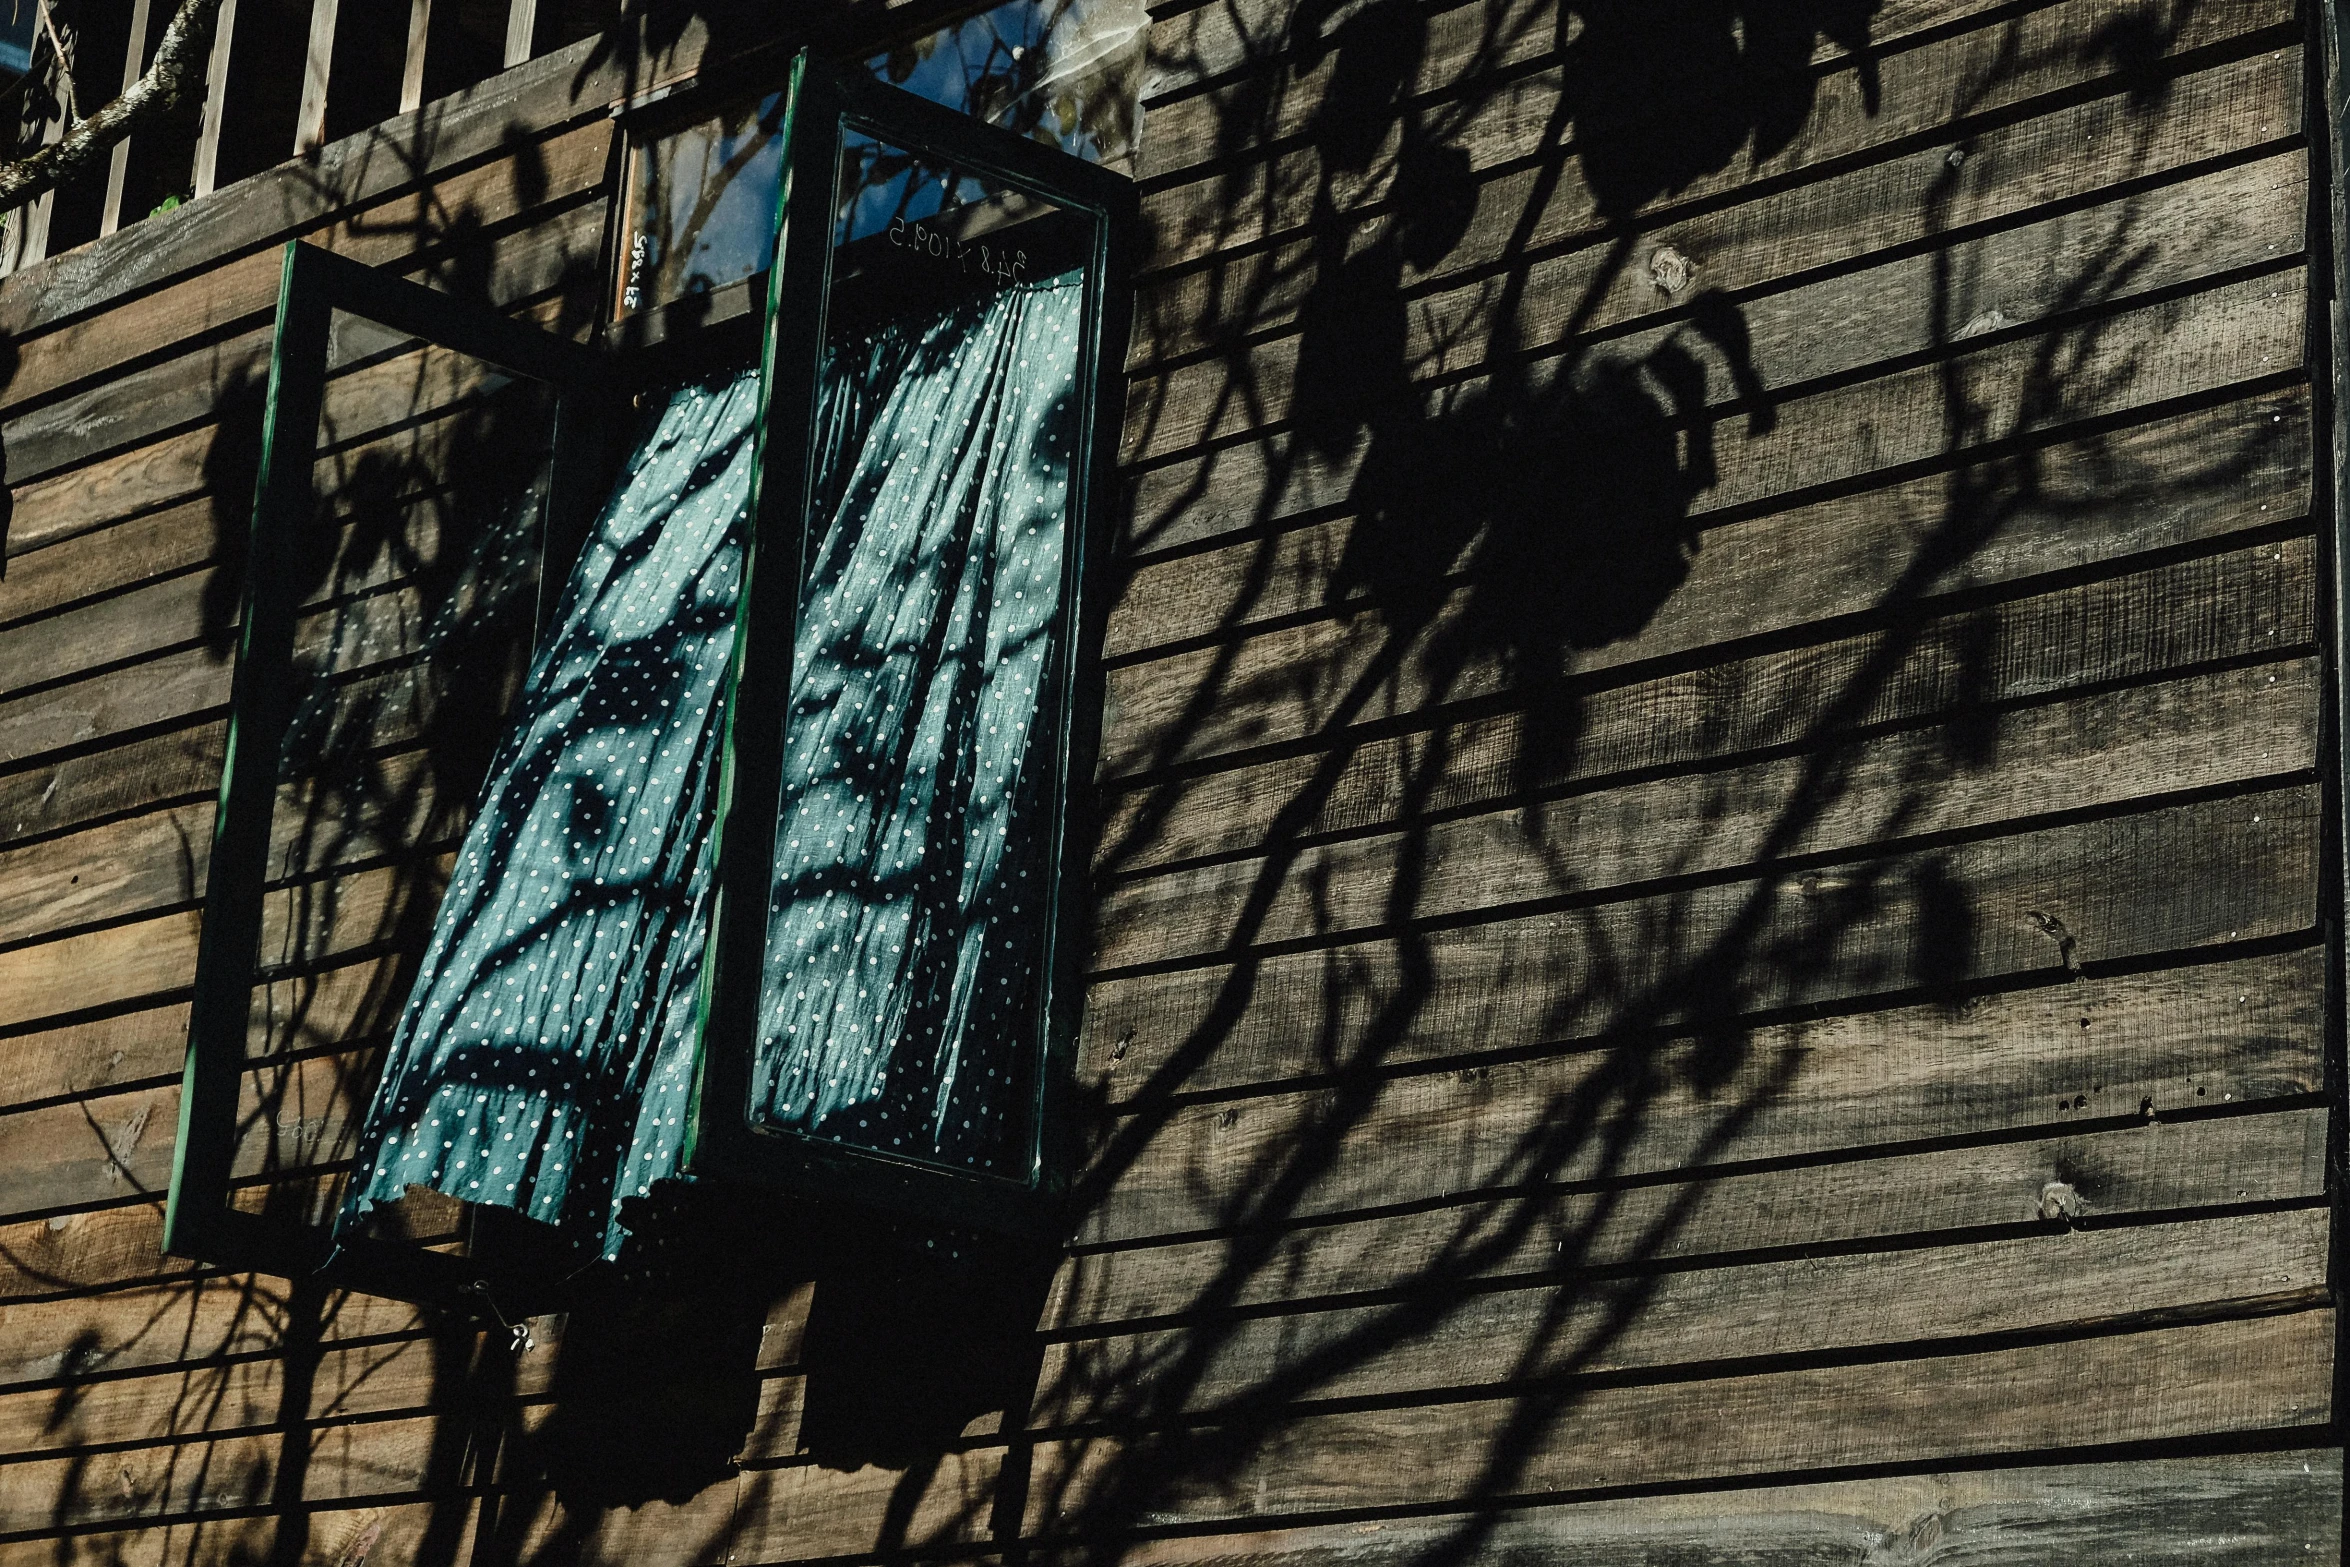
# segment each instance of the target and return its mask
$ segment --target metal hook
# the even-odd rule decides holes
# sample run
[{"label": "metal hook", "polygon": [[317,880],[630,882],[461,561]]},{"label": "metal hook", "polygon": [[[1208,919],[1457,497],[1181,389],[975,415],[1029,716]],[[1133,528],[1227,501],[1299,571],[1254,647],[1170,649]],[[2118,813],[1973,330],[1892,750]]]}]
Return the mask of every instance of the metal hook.
[{"label": "metal hook", "polygon": [[535,1338],[527,1320],[520,1322],[510,1322],[499,1308],[486,1280],[476,1279],[461,1287],[460,1293],[477,1295],[498,1326],[507,1332],[512,1353],[518,1356],[535,1348]]}]

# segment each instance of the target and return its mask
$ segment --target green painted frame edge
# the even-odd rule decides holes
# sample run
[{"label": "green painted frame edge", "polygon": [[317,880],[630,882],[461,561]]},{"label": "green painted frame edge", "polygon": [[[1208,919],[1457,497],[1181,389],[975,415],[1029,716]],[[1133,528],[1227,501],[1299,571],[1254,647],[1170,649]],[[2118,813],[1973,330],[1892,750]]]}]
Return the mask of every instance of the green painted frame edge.
[{"label": "green painted frame edge", "polygon": [[[1071,937],[1085,927],[1086,878],[1071,868],[1071,848],[1093,840],[1092,780],[1101,699],[1098,651],[1106,607],[1105,574],[1090,566],[1108,546],[1140,204],[1130,179],[856,73],[835,70],[802,53],[792,67],[785,162],[762,348],[762,403],[743,600],[729,680],[719,801],[713,835],[718,887],[704,967],[694,1086],[682,1165],[689,1173],[1038,1239],[1056,1232],[1070,1167],[1068,1083],[1083,992],[1081,955]],[[1080,439],[1087,458],[1080,472],[1071,560],[1073,632],[1063,652],[1056,834],[1030,1179],[1021,1184],[777,1130],[754,1130],[748,1117],[781,753],[780,725],[737,725],[744,712],[780,713],[788,691],[798,594],[806,569],[809,468],[830,258],[840,126],[845,122],[1095,216]],[[817,192],[815,221],[792,224],[795,191]]]},{"label": "green painted frame edge", "polygon": [[231,1207],[250,992],[256,972],[278,756],[290,716],[290,669],[297,609],[284,569],[292,539],[313,508],[317,426],[324,402],[332,317],[339,309],[553,387],[557,422],[542,551],[540,626],[595,502],[595,457],[612,410],[603,405],[603,356],[594,350],[297,240],[285,244],[228,727],[195,972],[172,1173],[167,1193],[162,1250],[172,1256],[287,1277],[313,1275],[333,1257],[339,1282],[404,1299],[442,1298],[474,1282],[462,1259],[365,1239],[336,1248],[325,1226],[280,1224]]}]

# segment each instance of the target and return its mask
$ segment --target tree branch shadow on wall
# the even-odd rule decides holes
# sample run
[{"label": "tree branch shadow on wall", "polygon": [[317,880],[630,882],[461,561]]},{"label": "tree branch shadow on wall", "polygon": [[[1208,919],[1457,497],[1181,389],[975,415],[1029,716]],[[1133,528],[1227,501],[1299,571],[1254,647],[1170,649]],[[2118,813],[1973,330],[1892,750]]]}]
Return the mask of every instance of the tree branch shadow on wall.
[{"label": "tree branch shadow on wall", "polygon": [[[1788,675],[1667,623],[1715,538],[1787,501],[1725,484],[1792,440],[1789,405],[1856,368],[1774,361],[1795,339],[1757,330],[1759,288],[1718,285],[1655,232],[1729,203],[1748,180],[1797,185],[1824,98],[1891,111],[1866,1],[1650,6],[1308,0],[1274,39],[1286,63],[1221,88],[1201,201],[1159,200],[1163,253],[1225,257],[1153,280],[1146,332],[1179,348],[1140,380],[1130,418],[1138,572],[1189,552],[1230,591],[1151,676],[1178,698],[1110,755],[1101,874],[1105,963],[1087,1036],[1095,1142],[1072,1257],[984,1281],[862,1264],[855,1241],[778,1233],[681,1262],[677,1291],[572,1322],[542,1390],[460,1323],[377,1356],[429,1355],[424,1407],[443,1423],[421,1490],[443,1496],[419,1562],[453,1562],[486,1488],[493,1560],[592,1560],[602,1509],[688,1499],[726,1480],[766,1396],[804,1371],[796,1447],[815,1464],[898,1473],[870,1548],[884,1557],[1034,1536],[1103,1557],[1215,1496],[1234,1513],[1299,1412],[1356,1406],[1406,1348],[1444,1342],[1504,1283],[1533,1304],[1442,1387],[1489,1403],[1420,1561],[1477,1560],[1505,1506],[1550,1489],[1541,1468],[1648,1309],[1708,1188],[1657,1177],[1722,1164],[1801,1080],[1803,1023],[1865,997],[1957,1002],[1981,988],[1968,962],[1983,911],[1947,855],[1890,853],[1812,874],[1821,842],[1896,843],[1927,820],[1940,790],[1999,755],[1996,626],[1949,596],[2020,516],[2099,522],[2157,497],[2115,442],[2137,357],[2114,313],[2142,287],[2155,191],[2115,203],[2024,323],[1973,331],[1999,285],[1965,270],[1990,160],[1973,156],[1982,116],[2048,63],[2013,21],[1925,142],[1956,152],[1917,200],[1928,282],[1887,354],[1928,383],[1939,435],[1902,471],[1940,486],[1926,525],[1839,623],[1868,633],[1857,656]],[[376,823],[450,822],[480,780],[479,715],[425,725],[415,774],[392,768],[385,708],[354,686],[315,733],[321,778],[288,864],[346,859]],[[373,612],[360,581],[415,580],[426,615],[468,590],[425,558],[395,562],[417,503],[480,453],[483,491],[449,503],[492,510],[511,433],[489,411],[451,433],[454,470],[355,453],[339,488],[344,543],[316,568],[326,627]],[[1465,1041],[1440,1069],[1467,1078],[1517,1060],[1571,1062],[1463,1171],[1378,1162],[1397,1094]],[[308,1370],[288,1381],[269,1493],[284,1521],[206,1525],[288,1564],[311,1546],[300,1484],[336,1302],[247,1280],[245,1304]],[[2142,165],[2189,3],[2124,8],[2087,46],[2139,117]],[[284,1036],[335,1046],[388,1031],[410,972],[390,960],[352,1013],[318,1018],[332,967],[295,964]],[[1698,784],[1632,851],[1578,836],[1587,795],[1683,770]],[[1859,754],[1891,695],[1921,682],[1953,695],[1921,760],[1888,783]],[[1516,868],[1503,909],[1462,902],[1451,859],[1469,820],[1506,830]],[[250,453],[221,442],[217,647],[233,625]],[[1331,1271],[1315,1248],[1384,1209],[1420,1216],[1386,1271]],[[1496,172],[1488,125],[1534,61],[1561,73],[1522,154]],[[415,865],[364,950],[414,954],[430,922],[434,872]],[[2225,488],[2266,459],[2271,434],[2162,475],[2160,494]],[[1710,664],[1695,713],[1624,716],[1620,693]],[[797,1351],[759,1344],[775,1295],[822,1273]],[[172,1429],[204,1430],[225,1382],[191,1370]],[[1267,657],[1267,637],[1312,624],[1339,628],[1313,659]],[[484,277],[462,213],[437,216],[463,287]],[[59,1382],[54,1427],[86,1446],[80,1372]],[[61,1480],[56,1523],[79,1527],[97,1465]],[[734,1483],[747,1516],[787,1460],[755,1458]],[[347,918],[321,883],[293,928],[324,933]],[[958,1492],[948,1459],[997,1454],[993,1484]],[[1210,888],[1182,930],[1152,884]],[[224,392],[226,429],[253,426],[256,389]],[[1734,647],[1766,654],[1785,642],[1764,612]],[[731,1549],[732,1521],[678,1548],[701,1560]],[[1885,479],[1860,467],[1815,493],[1860,494]],[[374,1062],[360,1052],[332,1091],[360,1095]],[[1786,762],[1760,792],[1738,770],[1763,754]],[[301,1120],[281,1096],[255,1122]],[[554,1406],[527,1429],[517,1398]]]}]

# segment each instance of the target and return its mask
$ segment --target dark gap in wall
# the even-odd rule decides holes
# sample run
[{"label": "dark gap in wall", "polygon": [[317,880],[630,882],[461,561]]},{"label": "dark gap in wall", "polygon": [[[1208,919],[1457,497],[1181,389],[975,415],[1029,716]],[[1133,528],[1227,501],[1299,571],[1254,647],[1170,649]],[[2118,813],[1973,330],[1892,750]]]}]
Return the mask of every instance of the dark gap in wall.
[{"label": "dark gap in wall", "polygon": [[462,89],[502,70],[509,0],[436,0],[431,12],[426,53],[423,98],[427,102]]},{"label": "dark gap in wall", "polygon": [[406,55],[409,7],[386,0],[368,0],[364,3],[339,6],[331,58],[324,138],[331,142],[397,115]]},{"label": "dark gap in wall", "polygon": [[[87,0],[82,4],[53,12],[61,31],[68,37],[74,59],[73,82],[77,110],[85,116],[117,95],[128,37],[130,0]],[[48,253],[54,255],[94,239],[99,232],[107,181],[104,164],[59,186],[54,196],[49,229]]]},{"label": "dark gap in wall", "polygon": [[223,186],[289,159],[300,102],[311,7],[307,0],[240,0],[232,39],[225,108],[215,170],[215,185]]},{"label": "dark gap in wall", "polygon": [[536,18],[533,45],[533,55],[549,53],[614,26],[622,19],[619,0],[541,0]]},{"label": "dark gap in wall", "polygon": [[[168,121],[153,127],[131,138],[119,224],[126,226],[152,214],[165,200],[175,196],[185,201],[192,193],[194,157],[201,124],[201,110],[192,105]],[[141,53],[142,71],[150,60],[176,7],[157,2],[150,7],[149,24]]]}]

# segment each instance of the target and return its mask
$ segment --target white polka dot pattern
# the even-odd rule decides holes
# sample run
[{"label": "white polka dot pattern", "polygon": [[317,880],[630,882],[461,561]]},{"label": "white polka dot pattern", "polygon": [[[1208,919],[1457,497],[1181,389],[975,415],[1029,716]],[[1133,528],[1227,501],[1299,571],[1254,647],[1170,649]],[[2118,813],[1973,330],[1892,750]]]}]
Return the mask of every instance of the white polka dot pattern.
[{"label": "white polka dot pattern", "polygon": [[974,299],[927,323],[884,329],[856,346],[853,373],[831,376],[822,413],[829,510],[802,598],[783,753],[783,777],[754,1110],[776,1125],[884,1151],[1010,1175],[1022,1174],[1029,1081],[1021,1046],[1035,1036],[1048,879],[1046,807],[1056,762],[1049,687],[1058,652],[1084,276],[1075,273]]},{"label": "white polka dot pattern", "polygon": [[371,1112],[345,1222],[415,1186],[522,1211],[612,1253],[622,1240],[615,1207],[676,1170],[690,1085],[695,1005],[711,888],[706,848],[718,751],[718,697],[732,648],[757,396],[755,373],[677,390],[652,422],[573,569],[555,626],[538,654],[450,882]]}]

